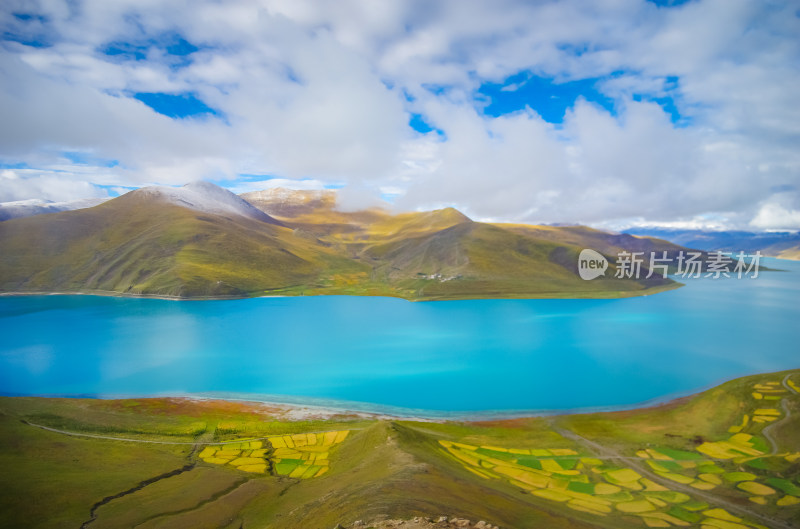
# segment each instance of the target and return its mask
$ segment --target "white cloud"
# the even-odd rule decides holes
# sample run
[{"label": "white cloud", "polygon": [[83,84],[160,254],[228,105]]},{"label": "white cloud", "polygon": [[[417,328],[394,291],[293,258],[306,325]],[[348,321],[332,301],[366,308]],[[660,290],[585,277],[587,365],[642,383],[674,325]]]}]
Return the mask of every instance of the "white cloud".
[{"label": "white cloud", "polygon": [[795,231],[800,229],[800,209],[789,209],[779,204],[771,202],[762,205],[753,219],[750,224],[755,228],[765,230],[791,230]]},{"label": "white cloud", "polygon": [[[32,2],[8,0],[0,7],[0,25],[11,38],[0,45],[0,162],[29,165],[13,185],[3,178],[3,197],[66,199],[99,191],[94,185],[180,184],[200,178],[231,181],[232,189],[251,190],[256,182],[236,180],[239,174],[268,174],[300,186],[348,183],[354,204],[372,201],[382,190],[391,189],[397,207],[411,209],[453,204],[474,217],[537,222],[583,222],[601,225],[625,222],[664,223],[723,217],[728,226],[765,228],[795,222],[798,205],[776,190],[800,186],[800,111],[794,91],[800,83],[800,18],[796,1],[700,0],[664,9],[644,0],[503,1],[490,3],[466,0],[406,1],[235,0],[223,3],[213,1],[97,0]],[[476,110],[475,91],[484,81],[499,82],[521,71],[565,81],[596,78],[597,89],[614,101],[615,113],[581,99],[568,109],[563,124],[546,123],[533,108],[491,119]],[[179,121],[161,115],[130,96],[136,92],[194,93],[221,114]],[[177,33],[199,48],[180,68],[158,43]],[[111,43],[136,44],[143,60],[105,55],[100,51]],[[417,134],[407,125],[410,112],[419,113],[442,133]],[[119,165],[65,162],[64,151],[81,151],[94,160],[117,160]],[[677,125],[655,99],[670,96],[683,118]],[[24,21],[13,15],[26,12],[46,17]],[[48,41],[48,48],[20,44],[38,39]]]},{"label": "white cloud", "polygon": [[87,175],[64,173],[53,173],[25,170],[4,169],[0,171],[0,202],[9,202],[33,199],[38,199],[55,202],[76,200],[84,198],[108,196],[106,192],[83,179]]},{"label": "white cloud", "polygon": [[717,231],[723,231],[731,226],[731,219],[736,216],[729,213],[727,214],[701,215],[690,217],[680,217],[674,220],[666,221],[654,221],[639,217],[624,219],[620,219],[610,222],[602,222],[596,224],[598,228],[614,231],[623,231],[630,228],[637,227],[657,228],[662,229]]},{"label": "white cloud", "polygon": [[352,184],[337,191],[336,198],[336,209],[343,212],[351,212],[374,208],[384,208],[389,205],[380,197],[380,190],[367,185]]}]

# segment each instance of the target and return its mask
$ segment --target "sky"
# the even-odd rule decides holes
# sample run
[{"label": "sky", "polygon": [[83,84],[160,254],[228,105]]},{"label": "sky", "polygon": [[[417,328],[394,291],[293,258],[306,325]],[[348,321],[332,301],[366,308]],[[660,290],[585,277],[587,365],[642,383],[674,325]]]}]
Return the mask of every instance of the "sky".
[{"label": "sky", "polygon": [[391,0],[172,0],[2,0],[0,12],[0,202],[33,199],[60,201],[119,194],[144,185],[180,185],[203,178],[239,192],[282,186],[303,189],[337,188],[344,209],[382,204],[401,211],[453,206],[475,219],[514,222],[584,224],[615,230],[633,226],[798,231],[800,222],[800,0],[567,0],[563,1]]}]

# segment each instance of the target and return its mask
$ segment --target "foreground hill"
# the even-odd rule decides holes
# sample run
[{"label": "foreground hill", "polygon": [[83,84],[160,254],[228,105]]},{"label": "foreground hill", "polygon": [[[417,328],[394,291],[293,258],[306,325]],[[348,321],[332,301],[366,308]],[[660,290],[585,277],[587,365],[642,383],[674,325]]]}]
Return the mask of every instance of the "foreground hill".
[{"label": "foreground hill", "polygon": [[461,528],[640,529],[647,527],[687,527],[701,529],[790,529],[800,523],[800,370],[741,378],[697,394],[651,408],[618,412],[524,418],[486,422],[430,422],[341,414],[251,403],[168,398],[115,400],[0,397],[0,526],[19,528],[83,527],[87,529],[138,528],[146,529],[331,528]]},{"label": "foreground hill", "polygon": [[452,208],[394,215],[379,209],[351,212],[337,210],[334,192],[297,192],[280,189],[246,194],[240,197],[210,183],[197,182],[180,188],[153,187],[140,189],[91,208],[13,219],[0,223],[0,290],[7,292],[100,292],[187,297],[340,294],[390,295],[412,299],[499,297],[606,297],[636,295],[676,286],[671,280],[654,277],[649,280],[613,279],[613,263],[606,277],[584,282],[577,274],[577,257],[582,248],[593,248],[607,255],[611,262],[621,250],[663,250],[673,253],[681,248],[662,240],[604,233],[586,228],[560,228],[478,223]]}]

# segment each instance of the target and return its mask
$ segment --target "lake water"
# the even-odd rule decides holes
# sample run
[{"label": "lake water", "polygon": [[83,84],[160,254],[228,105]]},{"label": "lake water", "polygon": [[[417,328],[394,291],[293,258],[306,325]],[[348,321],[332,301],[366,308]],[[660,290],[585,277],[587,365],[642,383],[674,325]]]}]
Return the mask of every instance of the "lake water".
[{"label": "lake water", "polygon": [[89,296],[25,296],[0,298],[0,393],[8,395],[206,395],[307,403],[398,413],[398,407],[431,416],[503,410],[554,410],[621,407],[690,392],[742,375],[800,367],[800,262],[767,260],[787,272],[762,272],[758,279],[688,280],[685,288],[644,297],[613,300],[490,300],[411,303],[399,299],[335,296],[207,301],[179,301]]}]

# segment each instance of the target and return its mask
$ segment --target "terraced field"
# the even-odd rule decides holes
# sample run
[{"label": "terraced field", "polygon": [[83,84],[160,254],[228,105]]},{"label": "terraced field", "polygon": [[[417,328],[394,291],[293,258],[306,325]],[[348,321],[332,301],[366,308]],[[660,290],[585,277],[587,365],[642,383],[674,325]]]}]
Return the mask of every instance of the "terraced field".
[{"label": "terraced field", "polygon": [[[736,423],[729,426],[727,438],[698,442],[692,451],[653,444],[637,448],[630,456],[601,458],[571,449],[549,449],[531,446],[510,448],[440,440],[440,451],[459,462],[471,473],[483,479],[506,482],[536,497],[559,503],[572,510],[586,512],[598,517],[636,519],[648,527],[700,527],[704,529],[739,529],[773,527],[763,523],[775,513],[789,509],[785,516],[800,523],[800,452],[778,450],[768,428],[788,418],[789,408],[783,400],[797,393],[797,385],[789,374],[783,379],[763,379],[751,384],[738,406],[741,414]],[[739,515],[742,511],[754,513],[750,518]],[[648,473],[632,468],[643,464]],[[774,527],[788,527],[776,519]],[[691,493],[691,488],[699,491],[695,497]],[[630,467],[621,465],[625,461],[630,462]]]},{"label": "terraced field", "polygon": [[350,431],[334,431],[320,434],[309,433],[268,438],[274,449],[274,466],[276,474],[305,479],[321,476],[329,470],[329,451],[331,447],[344,441]]},{"label": "terraced field", "polygon": [[[641,475],[633,469],[607,464],[602,460],[584,455],[569,449],[513,449],[440,441],[442,451],[457,459],[471,472],[484,479],[503,480],[540,498],[562,503],[571,509],[603,517],[616,515],[639,518],[647,527],[689,526],[699,523],[701,527],[725,529],[762,528],[762,525],[742,520],[723,509],[692,498],[687,494],[669,489]],[[670,456],[654,450],[643,455],[657,458],[665,467],[658,467],[661,474],[670,474],[667,468],[689,468],[693,461],[676,461]]]},{"label": "terraced field", "polygon": [[241,471],[264,474],[271,471],[276,475],[305,479],[321,476],[329,470],[329,451],[333,446],[342,442],[348,436],[349,430],[318,433],[307,433],[269,437],[265,441],[257,440],[213,446],[206,446],[197,456],[205,462],[220,465],[229,465]]},{"label": "terraced field", "polygon": [[[790,393],[778,380],[770,380],[752,385],[751,398],[740,403],[744,412],[740,421],[729,427],[730,438],[724,440],[699,444],[695,453],[662,448],[639,450],[636,455],[644,458],[653,471],[663,477],[702,490],[724,489],[725,495],[746,495],[749,501],[758,505],[792,506],[800,503],[800,486],[784,478],[800,459],[800,452],[780,452],[770,449],[765,426],[783,418],[786,412],[781,407],[782,400]],[[787,387],[792,380],[787,376]]]},{"label": "terraced field", "polygon": [[264,443],[261,441],[249,441],[247,442],[227,444],[223,446],[207,446],[200,452],[199,456],[204,462],[221,465],[229,465],[246,472],[265,473],[269,466],[269,460],[266,455],[267,449],[263,448]]}]

